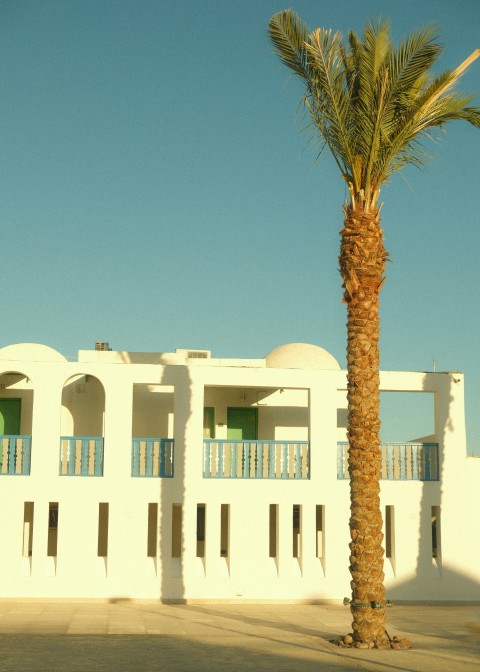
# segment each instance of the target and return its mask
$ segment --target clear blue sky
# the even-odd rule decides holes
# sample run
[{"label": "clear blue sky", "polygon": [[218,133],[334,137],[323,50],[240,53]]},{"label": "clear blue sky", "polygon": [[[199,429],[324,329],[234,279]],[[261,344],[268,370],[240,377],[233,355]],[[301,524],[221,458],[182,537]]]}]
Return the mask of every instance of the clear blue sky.
[{"label": "clear blue sky", "polygon": [[[115,349],[165,351],[181,347],[210,349],[216,357],[258,357],[287,342],[299,341],[320,344],[345,364],[345,317],[337,259],[345,188],[330,157],[324,156],[317,165],[296,110],[301,89],[273,54],[265,34],[270,16],[286,6],[276,0],[1,0],[0,5],[0,141],[0,219],[3,227],[2,322],[0,346],[18,342],[43,342],[70,357],[104,339]],[[462,370],[466,376],[469,452],[480,452],[480,287],[479,130],[467,124],[451,124],[442,142],[430,146],[433,157],[426,172],[410,169],[382,191],[385,240],[392,260],[382,298],[382,369],[431,370],[435,358],[437,370]],[[477,0],[366,0],[362,2],[300,0],[292,6],[313,26],[360,30],[367,18],[390,18],[395,39],[426,23],[437,22],[445,50],[439,68],[454,68],[480,44],[480,5]],[[464,76],[464,88],[480,93],[480,60]],[[392,412],[385,427],[404,415]]]}]

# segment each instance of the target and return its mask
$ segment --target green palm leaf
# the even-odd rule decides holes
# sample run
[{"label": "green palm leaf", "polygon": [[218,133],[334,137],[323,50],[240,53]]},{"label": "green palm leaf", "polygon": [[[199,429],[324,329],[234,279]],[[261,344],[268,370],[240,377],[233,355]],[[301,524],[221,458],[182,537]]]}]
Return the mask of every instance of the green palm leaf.
[{"label": "green palm leaf", "polygon": [[442,126],[451,120],[465,120],[480,127],[480,108],[471,105],[473,97],[455,92],[458,81],[469,66],[480,54],[478,49],[455,70],[433,76],[432,69],[442,51],[434,25],[418,29],[396,46],[391,43],[389,22],[367,22],[361,37],[351,30],[345,43],[341,34],[318,28],[312,32],[292,10],[285,10],[273,16],[269,24],[269,36],[280,59],[304,82],[305,90],[303,101],[322,144],[329,147],[345,180],[350,184],[354,193],[362,193],[367,203],[374,198],[382,183],[407,163],[421,166],[428,157],[421,143],[429,138],[429,129]]}]

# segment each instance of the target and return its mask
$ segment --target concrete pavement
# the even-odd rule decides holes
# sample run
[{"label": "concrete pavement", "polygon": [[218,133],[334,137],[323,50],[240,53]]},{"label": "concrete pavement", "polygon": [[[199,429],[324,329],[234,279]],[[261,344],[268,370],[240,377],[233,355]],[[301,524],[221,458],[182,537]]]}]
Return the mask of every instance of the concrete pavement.
[{"label": "concrete pavement", "polygon": [[7,672],[112,672],[218,672],[303,672],[363,670],[381,672],[480,672],[480,606],[394,606],[388,613],[388,633],[411,639],[414,648],[406,651],[340,649],[328,641],[350,631],[350,609],[339,605],[271,604],[233,604],[165,605],[154,602],[84,602],[0,601],[0,672]]}]

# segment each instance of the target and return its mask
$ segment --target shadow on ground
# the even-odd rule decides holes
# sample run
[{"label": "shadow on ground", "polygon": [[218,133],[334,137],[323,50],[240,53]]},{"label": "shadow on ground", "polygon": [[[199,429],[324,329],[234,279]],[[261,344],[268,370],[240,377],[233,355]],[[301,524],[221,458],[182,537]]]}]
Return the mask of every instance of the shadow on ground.
[{"label": "shadow on ground", "polygon": [[0,671],[5,672],[153,672],[349,672],[356,670],[375,672],[450,672],[453,668],[457,672],[473,672],[478,670],[478,641],[470,650],[461,637],[453,647],[451,641],[438,639],[433,646],[422,638],[415,649],[406,652],[388,651],[353,651],[341,650],[318,637],[289,636],[285,632],[285,641],[248,637],[239,645],[238,637],[222,638],[219,644],[181,636],[109,635],[88,636],[76,635],[2,635],[0,639]]}]

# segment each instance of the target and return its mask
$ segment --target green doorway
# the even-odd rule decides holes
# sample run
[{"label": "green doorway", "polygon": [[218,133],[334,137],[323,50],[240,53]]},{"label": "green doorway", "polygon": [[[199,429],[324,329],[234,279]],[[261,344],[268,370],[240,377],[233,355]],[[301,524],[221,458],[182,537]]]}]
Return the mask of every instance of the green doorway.
[{"label": "green doorway", "polygon": [[21,399],[17,398],[5,398],[0,400],[0,435],[20,435],[20,430],[21,404]]},{"label": "green doorway", "polygon": [[229,407],[227,410],[227,439],[238,439],[257,440],[258,415],[258,408],[235,408]]}]

